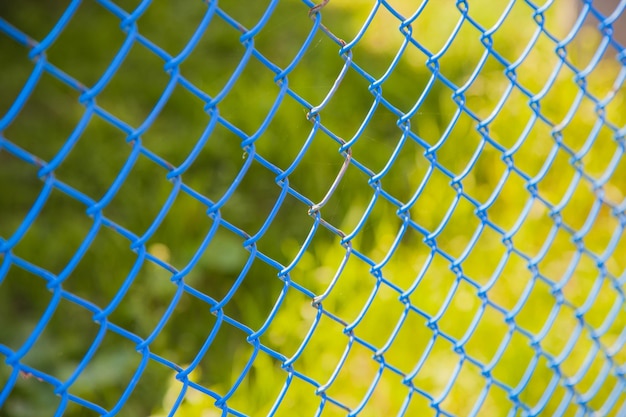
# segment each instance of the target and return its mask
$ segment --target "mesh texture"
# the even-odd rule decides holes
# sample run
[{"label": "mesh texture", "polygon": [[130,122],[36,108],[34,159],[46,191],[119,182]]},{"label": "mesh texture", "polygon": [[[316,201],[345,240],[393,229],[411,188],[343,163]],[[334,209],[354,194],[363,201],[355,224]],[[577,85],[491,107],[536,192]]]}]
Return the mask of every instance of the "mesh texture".
[{"label": "mesh texture", "polygon": [[0,415],[448,415],[625,415],[626,151],[626,51],[619,32],[626,19],[626,0],[605,8],[592,1],[433,2],[339,1],[190,2],[177,8],[162,1],[85,0],[59,5],[0,6],[3,62],[0,107],[0,216]]}]

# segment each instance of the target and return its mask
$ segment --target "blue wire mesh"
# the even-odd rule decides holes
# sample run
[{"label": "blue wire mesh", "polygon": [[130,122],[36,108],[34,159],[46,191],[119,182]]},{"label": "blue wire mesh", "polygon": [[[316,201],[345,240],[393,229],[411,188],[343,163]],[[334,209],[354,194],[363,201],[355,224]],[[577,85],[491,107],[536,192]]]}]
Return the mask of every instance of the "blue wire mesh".
[{"label": "blue wire mesh", "polygon": [[607,9],[590,2],[456,2],[456,6],[431,2],[254,2],[249,4],[209,1],[179,7],[145,0],[140,3],[92,0],[59,6],[2,6],[3,85],[0,149],[2,195],[0,241],[0,409],[3,415],[470,415],[625,415],[626,411],[624,286],[626,278],[625,48],[618,34],[625,22],[626,0]]}]

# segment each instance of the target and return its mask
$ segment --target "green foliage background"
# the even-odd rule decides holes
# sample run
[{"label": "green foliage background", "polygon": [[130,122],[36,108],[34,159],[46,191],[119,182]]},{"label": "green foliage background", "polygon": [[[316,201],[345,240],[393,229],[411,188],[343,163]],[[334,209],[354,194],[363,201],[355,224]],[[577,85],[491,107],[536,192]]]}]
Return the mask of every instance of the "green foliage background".
[{"label": "green foliage background", "polygon": [[[491,372],[494,378],[515,388],[536,356],[528,338],[510,330],[502,313],[489,306],[483,309],[476,289],[463,281],[452,293],[456,278],[447,259],[431,253],[421,234],[411,228],[382,270],[384,277],[406,291],[426,265],[429,269],[410,297],[412,304],[433,317],[442,312],[436,326],[459,341],[479,314],[481,322],[464,347],[466,353],[487,365],[502,341],[511,336],[506,352]],[[464,273],[488,289],[489,300],[512,312],[526,290],[530,293],[514,322],[532,334],[538,335],[551,314],[557,316],[539,346],[546,352],[559,356],[578,324],[573,307],[557,305],[551,287],[534,277],[524,259],[513,254],[495,284],[489,283],[506,251],[500,234],[485,228],[462,264]],[[125,39],[119,20],[94,1],[85,1],[46,54],[48,61],[89,87],[96,83]],[[85,112],[76,91],[45,73],[24,108],[1,136],[48,162],[55,156]],[[576,262],[577,247],[562,229],[538,264],[539,272],[557,283],[571,264],[576,271],[561,289],[570,306],[583,307],[591,288],[601,280],[603,288],[583,319],[588,326],[560,368],[564,377],[574,377],[593,348],[588,328],[598,329],[619,297],[588,256]],[[85,206],[54,189],[42,212],[12,253],[57,275],[63,270],[93,224]],[[404,312],[397,293],[384,286],[377,290],[369,266],[352,255],[323,308],[349,323],[355,320],[373,291],[375,298],[354,334],[381,349]],[[95,115],[54,175],[96,201],[105,194],[131,152],[124,134]],[[152,110],[169,79],[162,60],[136,42],[116,75],[96,99],[98,105],[134,128],[140,126]],[[438,144],[457,110],[451,90],[438,80],[411,122],[413,131],[435,148],[438,162],[456,175],[461,174],[482,142],[474,121],[462,114],[445,142]],[[87,254],[63,284],[63,289],[104,308],[113,298],[138,259],[126,238],[103,226]],[[99,331],[89,312],[64,299],[24,363],[64,380],[73,372]],[[176,167],[183,162],[210,120],[200,99],[179,86],[141,139],[144,146]],[[103,215],[137,235],[145,233],[173,189],[165,170],[142,155]],[[93,360],[68,391],[110,409],[115,405],[141,359],[131,342],[109,331]],[[0,285],[0,343],[16,351],[32,331],[51,298],[41,278],[13,265]],[[216,16],[192,54],[180,66],[181,75],[213,97],[222,89],[244,54],[240,33]],[[145,245],[150,253],[180,270],[187,265],[212,225],[201,202],[181,192],[161,226]],[[146,260],[121,303],[108,320],[144,338],[149,336],[176,293],[168,271]],[[545,204],[530,201],[526,182],[512,174],[487,211],[491,223],[511,231],[527,203],[531,212],[512,239],[516,248],[531,257],[538,256],[554,223]],[[170,319],[149,350],[181,366],[191,363],[217,321],[206,304],[184,293]],[[273,73],[253,57],[219,107],[220,115],[248,135],[258,130],[278,95]],[[237,136],[219,125],[182,181],[216,202],[235,178],[246,159]],[[224,297],[249,257],[240,237],[222,227],[184,282],[219,301]],[[173,56],[185,46],[206,11],[206,3],[154,1],[136,23],[140,33]],[[7,239],[15,232],[43,187],[36,168],[0,149],[0,237]],[[240,330],[225,324],[190,379],[224,396],[233,386],[253,351]],[[297,54],[313,24],[303,3],[282,0],[255,40],[255,49],[284,69]],[[221,212],[224,219],[252,235],[261,227],[281,192],[271,172],[256,161]],[[563,143],[577,151],[583,148],[597,119],[593,103],[584,98],[579,108],[571,107],[580,91],[570,71],[563,69],[541,102],[542,114],[556,125],[575,112],[569,124],[562,126]],[[292,163],[312,128],[303,106],[288,96],[255,146],[259,155],[284,170]],[[290,88],[314,106],[324,99],[343,64],[337,45],[320,31],[288,79]],[[537,187],[542,198],[557,206],[570,188],[575,191],[559,214],[574,231],[583,228],[597,195],[587,181],[577,182],[569,156],[560,150]],[[257,259],[224,313],[256,331],[263,325],[283,287],[276,270]],[[374,99],[365,80],[351,68],[320,117],[324,126],[346,141],[355,135]],[[259,250],[286,266],[296,257],[313,223],[306,205],[288,195],[271,227],[258,243]],[[228,405],[247,414],[264,415],[270,410],[288,375],[279,363],[261,351]],[[291,187],[315,202],[321,201],[344,161],[337,143],[320,133],[289,180]],[[289,276],[317,295],[326,290],[346,253],[336,236],[321,227]],[[309,298],[290,288],[277,315],[260,341],[287,356],[295,354],[317,314]],[[396,19],[382,7],[353,51],[354,62],[375,78],[383,76],[403,41]],[[174,371],[151,361],[119,415],[167,415],[182,388]],[[329,379],[349,341],[340,325],[324,315],[294,369],[323,384]],[[351,165],[336,192],[321,212],[324,219],[347,233],[355,229],[373,195],[367,176]],[[402,135],[394,115],[381,106],[352,148],[354,158],[376,173],[383,169]],[[408,113],[431,77],[423,54],[410,47],[382,86],[384,97],[400,110]],[[328,394],[354,409],[361,401],[381,366],[363,346],[354,344]],[[351,245],[376,262],[381,262],[395,243],[401,224],[394,206],[381,198]],[[406,203],[428,174],[424,148],[408,140],[381,185],[396,199]],[[51,30],[69,2],[0,3],[0,16],[38,42]],[[384,357],[386,362],[408,374],[415,367],[433,335],[424,318],[411,311]],[[33,68],[27,49],[3,34],[0,38],[0,115],[9,109]],[[443,75],[459,86],[469,80],[484,50],[479,31],[466,23],[439,63]],[[51,414],[60,401],[52,387],[33,378],[20,378],[0,414],[13,417]],[[439,226],[456,196],[449,179],[436,170],[410,212],[413,220],[432,233]],[[519,59],[537,28],[530,7],[518,1],[493,38],[495,50],[511,61]],[[502,66],[492,56],[465,94],[467,108],[488,119],[509,85]],[[451,344],[439,337],[412,383],[437,398],[445,389],[460,361]],[[507,170],[499,150],[486,144],[472,170],[462,179],[463,191],[483,204],[491,198]],[[431,51],[441,50],[460,15],[454,7],[431,2],[412,28],[414,38]],[[526,97],[514,90],[489,127],[490,137],[508,150],[514,147],[532,114]],[[622,69],[609,52],[587,79],[586,89],[599,98],[616,95],[605,110],[606,121],[624,127],[624,90],[612,86]],[[558,60],[552,41],[542,35],[517,70],[519,83],[536,94],[545,86]],[[323,10],[323,22],[337,37],[349,41],[357,35],[371,8],[371,1],[331,1]],[[438,246],[453,257],[461,257],[480,225],[472,205],[463,200],[437,239]],[[479,368],[466,361],[441,407],[454,415],[467,415],[487,383]],[[546,125],[539,122],[513,156],[514,164],[531,177],[539,174],[555,144]],[[385,369],[362,415],[397,414],[408,392],[399,376]],[[278,410],[279,415],[313,415],[321,400],[311,385],[294,378]],[[588,174],[599,179],[619,147],[610,129],[603,128],[581,162]],[[598,255],[622,229],[609,204],[603,204],[583,245]],[[596,30],[586,26],[568,48],[568,59],[580,69],[588,65],[601,40]],[[531,379],[518,398],[531,407],[541,401],[553,373],[544,357],[539,359]],[[252,28],[266,10],[267,1],[221,2],[219,7],[247,28]],[[544,25],[555,37],[563,38],[573,25],[572,6],[565,2],[547,9]],[[212,398],[189,388],[177,416],[220,415]],[[623,159],[602,189],[606,200],[618,206],[626,194],[626,164]],[[506,7],[489,1],[470,1],[470,15],[486,28],[495,25]],[[511,408],[507,392],[493,385],[479,414],[504,416]],[[624,276],[626,244],[623,232],[614,252],[605,261],[606,270],[615,277]],[[603,346],[618,346],[626,318],[621,306],[617,320],[599,337]],[[588,390],[606,362],[600,354],[577,384],[580,393]],[[612,374],[588,406],[599,410],[619,383]],[[414,394],[407,415],[435,415],[427,399]],[[568,391],[561,385],[547,401],[546,416],[554,412]],[[91,416],[93,412],[70,402],[65,416]],[[389,2],[405,17],[414,13],[414,2]],[[12,371],[0,356],[0,387]],[[345,415],[340,408],[327,403],[323,415]],[[139,1],[117,1],[122,9],[132,11]],[[624,348],[614,353],[613,362],[624,365]],[[448,296],[452,298],[445,312],[439,311]]]}]

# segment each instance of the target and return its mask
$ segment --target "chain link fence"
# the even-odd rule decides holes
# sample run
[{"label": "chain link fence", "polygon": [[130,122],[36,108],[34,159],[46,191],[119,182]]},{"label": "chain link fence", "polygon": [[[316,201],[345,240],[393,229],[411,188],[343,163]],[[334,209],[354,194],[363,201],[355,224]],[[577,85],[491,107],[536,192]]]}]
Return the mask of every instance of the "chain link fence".
[{"label": "chain link fence", "polygon": [[624,290],[626,279],[626,51],[623,37],[626,3],[589,1],[375,1],[188,1],[79,0],[43,3],[31,0],[0,5],[0,416],[33,416],[401,415],[618,416],[626,414],[626,318]]}]

